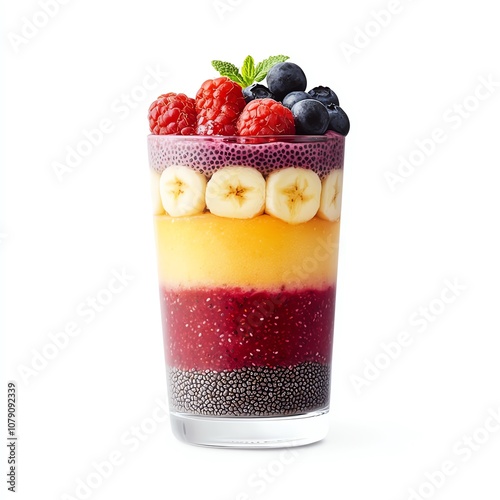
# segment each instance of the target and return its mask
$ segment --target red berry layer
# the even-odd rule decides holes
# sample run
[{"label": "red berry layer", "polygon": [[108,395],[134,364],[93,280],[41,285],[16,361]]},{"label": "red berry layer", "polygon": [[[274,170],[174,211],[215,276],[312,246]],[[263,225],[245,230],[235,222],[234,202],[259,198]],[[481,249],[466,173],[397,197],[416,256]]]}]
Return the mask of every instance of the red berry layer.
[{"label": "red berry layer", "polygon": [[306,362],[329,364],[331,360],[335,298],[334,286],[319,290],[284,291],[277,293],[262,291],[246,291],[235,288],[173,290],[161,289],[161,301],[163,322],[165,353],[168,366],[186,370],[234,370],[246,367],[290,367]]}]

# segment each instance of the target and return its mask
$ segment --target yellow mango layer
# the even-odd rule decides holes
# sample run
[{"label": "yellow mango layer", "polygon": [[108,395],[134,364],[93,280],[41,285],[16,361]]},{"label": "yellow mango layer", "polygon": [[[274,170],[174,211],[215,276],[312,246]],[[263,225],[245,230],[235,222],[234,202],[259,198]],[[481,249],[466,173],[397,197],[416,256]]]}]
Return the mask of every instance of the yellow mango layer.
[{"label": "yellow mango layer", "polygon": [[211,287],[232,286],[230,287],[278,289],[283,286],[287,289],[293,289],[313,287],[320,288],[334,284],[336,280],[339,230],[339,222],[330,222],[316,217],[305,223],[295,225],[289,224],[268,215],[263,215],[250,219],[234,219],[221,217],[208,213],[186,217],[171,217],[167,215],[156,215],[155,219],[160,283],[167,288],[204,286]]}]

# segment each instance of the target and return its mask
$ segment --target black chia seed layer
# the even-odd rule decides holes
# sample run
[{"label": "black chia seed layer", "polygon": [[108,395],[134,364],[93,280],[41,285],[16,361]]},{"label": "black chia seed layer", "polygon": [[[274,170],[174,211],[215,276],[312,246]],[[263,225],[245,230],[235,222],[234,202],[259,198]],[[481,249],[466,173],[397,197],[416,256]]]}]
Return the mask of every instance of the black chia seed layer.
[{"label": "black chia seed layer", "polygon": [[177,412],[209,416],[279,416],[300,414],[325,408],[329,405],[330,379],[330,365],[306,362],[293,367],[250,367],[233,370],[218,371],[212,370],[183,370],[173,367],[168,369],[170,408]]}]

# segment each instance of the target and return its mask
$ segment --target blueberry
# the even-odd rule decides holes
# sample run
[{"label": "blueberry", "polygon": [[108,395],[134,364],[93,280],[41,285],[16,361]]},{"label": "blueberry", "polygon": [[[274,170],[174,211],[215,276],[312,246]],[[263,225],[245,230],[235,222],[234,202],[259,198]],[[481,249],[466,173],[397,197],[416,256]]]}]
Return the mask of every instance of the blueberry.
[{"label": "blueberry", "polygon": [[268,88],[263,85],[255,83],[243,89],[243,95],[245,99],[246,103],[247,103],[255,99],[259,99],[270,98],[276,100],[274,95]]},{"label": "blueberry", "polygon": [[347,135],[350,129],[350,124],[349,119],[347,115],[341,107],[335,105],[328,109],[329,119],[328,129],[338,133],[345,136]]},{"label": "blueberry", "polygon": [[302,100],[307,99],[312,99],[311,95],[303,91],[292,91],[283,98],[282,104],[286,107],[290,109],[294,106],[293,105]]},{"label": "blueberry", "polygon": [[327,131],[329,123],[329,116],[328,109],[319,101],[312,99],[305,99],[296,103],[291,110],[295,120],[296,132],[297,134],[308,135],[322,135]]},{"label": "blueberry", "polygon": [[275,95],[278,100],[282,100],[286,95],[293,91],[303,91],[306,89],[307,83],[306,77],[302,69],[296,64],[289,62],[282,62],[274,65],[268,72],[266,81],[270,91]]},{"label": "blueberry", "polygon": [[325,106],[330,107],[334,105],[339,106],[339,100],[337,96],[329,87],[321,86],[317,86],[310,90],[309,93],[313,98],[323,103]]}]

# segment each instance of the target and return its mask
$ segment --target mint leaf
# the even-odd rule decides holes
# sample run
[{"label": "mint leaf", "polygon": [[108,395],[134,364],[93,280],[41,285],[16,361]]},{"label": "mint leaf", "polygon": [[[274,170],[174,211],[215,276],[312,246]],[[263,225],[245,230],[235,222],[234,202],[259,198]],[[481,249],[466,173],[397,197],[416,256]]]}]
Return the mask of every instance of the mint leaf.
[{"label": "mint leaf", "polygon": [[252,56],[247,56],[244,61],[240,72],[238,68],[232,63],[216,60],[212,60],[212,66],[219,72],[221,76],[226,76],[243,87],[249,86],[255,82],[261,82],[266,76],[271,67],[280,62],[284,62],[290,58],[288,56],[280,55],[276,56],[272,56],[259,63],[255,67],[255,62]]},{"label": "mint leaf", "polygon": [[288,56],[280,55],[272,56],[257,64],[255,70],[255,74],[254,79],[258,82],[262,81],[266,76],[271,67],[280,62],[284,62],[290,58]]},{"label": "mint leaf", "polygon": [[245,87],[251,85],[254,81],[256,68],[255,67],[255,63],[253,57],[249,55],[245,59],[242,66],[241,70],[241,74],[245,83]]},{"label": "mint leaf", "polygon": [[232,63],[215,60],[212,62],[212,66],[219,72],[221,76],[226,76],[235,82],[244,87],[244,80],[237,67]]}]

